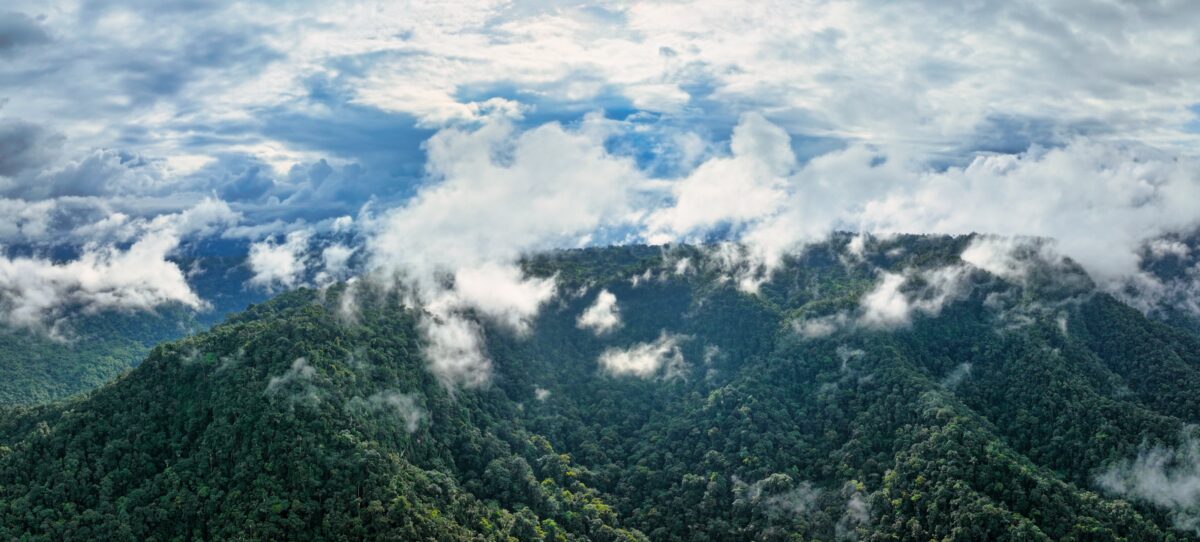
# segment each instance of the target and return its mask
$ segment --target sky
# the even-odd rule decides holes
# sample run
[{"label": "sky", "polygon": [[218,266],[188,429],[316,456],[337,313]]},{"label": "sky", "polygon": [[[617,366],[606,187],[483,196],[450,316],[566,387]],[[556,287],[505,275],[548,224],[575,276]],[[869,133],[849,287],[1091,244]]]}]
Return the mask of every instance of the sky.
[{"label": "sky", "polygon": [[[320,284],[347,279],[351,260],[378,274],[403,278],[441,324],[429,334],[476,334],[460,312],[472,306],[520,333],[555,286],[519,275],[512,265],[524,253],[563,247],[737,239],[757,266],[768,271],[785,254],[838,230],[1050,237],[1102,284],[1163,290],[1139,271],[1148,243],[1195,230],[1200,214],[1200,4],[1191,1],[743,2],[421,2],[9,1],[0,16],[0,194],[0,311],[7,322],[35,326],[68,306],[142,308],[168,301],[203,307],[169,259],[190,239],[243,239],[256,272],[251,286],[276,291],[306,284],[314,267]],[[65,261],[14,247],[80,246],[78,259]],[[460,285],[448,291],[437,278],[448,273]],[[132,268],[158,270],[139,280],[127,275]],[[741,284],[750,291],[762,277],[745,277]],[[323,242],[333,232],[352,242]]]}]

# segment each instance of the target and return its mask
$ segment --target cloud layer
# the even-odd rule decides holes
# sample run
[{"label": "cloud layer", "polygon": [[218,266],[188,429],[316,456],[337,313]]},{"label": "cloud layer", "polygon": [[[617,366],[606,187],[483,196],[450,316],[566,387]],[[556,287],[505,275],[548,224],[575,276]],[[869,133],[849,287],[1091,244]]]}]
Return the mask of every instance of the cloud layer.
[{"label": "cloud layer", "polygon": [[[1080,263],[1101,285],[1149,311],[1166,300],[1181,307],[1200,307],[1200,270],[1167,283],[1142,271],[1150,255],[1179,250],[1163,244],[1195,229],[1200,218],[1200,115],[1193,89],[1200,85],[1200,7],[1187,4],[994,2],[900,6],[873,0],[755,4],[722,1],[577,5],[495,2],[377,5],[307,3],[265,6],[235,2],[18,2],[0,21],[0,243],[7,247],[0,282],[6,322],[52,321],[66,306],[144,308],[170,302],[201,306],[165,259],[180,241],[206,235],[250,241],[253,286],[270,290],[329,283],[363,272],[402,293],[421,313],[430,364],[447,383],[483,385],[491,369],[483,346],[486,332],[526,333],[540,307],[558,291],[555,277],[524,277],[517,264],[530,251],[611,243],[727,240],[716,255],[740,288],[755,291],[786,254],[835,231],[969,233],[1054,238],[1053,251]],[[874,328],[895,328],[951,299],[956,276],[911,276],[885,275],[854,318]],[[1013,281],[1021,274],[1000,246],[979,247],[964,260]],[[231,216],[200,229],[163,224],[207,209]],[[81,249],[71,262],[28,256],[58,243]],[[804,331],[818,335],[845,324],[834,317]],[[125,269],[154,270],[154,276],[125,284]],[[600,332],[612,319],[597,311],[584,326]],[[914,280],[942,286],[918,292],[903,286]]]},{"label": "cloud layer", "polygon": [[209,200],[181,213],[161,216],[152,221],[131,221],[118,214],[106,222],[121,232],[113,234],[119,241],[132,240],[127,249],[114,244],[89,243],[83,246],[78,258],[67,261],[58,261],[42,256],[0,257],[0,320],[9,325],[57,332],[57,324],[75,311],[87,313],[103,310],[149,310],[166,303],[175,303],[195,309],[204,308],[205,302],[194,293],[178,265],[168,259],[184,236],[201,234],[215,227],[236,221],[237,216],[222,203]]}]

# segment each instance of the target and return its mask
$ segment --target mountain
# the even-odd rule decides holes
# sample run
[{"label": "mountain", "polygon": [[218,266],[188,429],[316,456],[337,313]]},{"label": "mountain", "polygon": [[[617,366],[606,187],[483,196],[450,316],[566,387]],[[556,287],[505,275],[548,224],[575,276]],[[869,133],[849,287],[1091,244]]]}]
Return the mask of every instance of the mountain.
[{"label": "mountain", "polygon": [[[1013,247],[976,236],[834,237],[784,261],[766,278],[732,246],[623,247],[562,251],[531,257],[522,264],[529,275],[556,278],[558,292],[523,334],[479,314],[492,376],[480,388],[449,385],[430,371],[424,332],[429,315],[367,282],[282,294],[198,335],[157,346],[136,369],[90,394],[48,405],[10,408],[0,419],[0,538],[31,540],[311,539],[316,540],[1197,540],[1200,514],[1191,492],[1200,467],[1193,425],[1200,420],[1200,338],[1184,327],[1163,324],[1103,293],[1069,260],[1043,258],[1037,247]],[[352,292],[358,310],[342,310]]]},{"label": "mountain", "polygon": [[191,287],[211,305],[205,310],[196,311],[179,304],[168,304],[151,311],[105,310],[97,312],[67,311],[67,316],[41,329],[33,330],[24,327],[0,324],[0,392],[0,405],[44,403],[94,389],[106,383],[143,360],[153,346],[165,341],[180,338],[218,323],[228,314],[243,310],[249,303],[262,301],[267,294],[242,287],[249,273],[244,264],[244,256],[207,255],[181,258],[176,262],[183,269],[191,270],[188,277]]},{"label": "mountain", "polygon": [[1140,255],[1141,270],[1153,280],[1143,282],[1139,293],[1136,283],[1130,292],[1136,297],[1148,298],[1151,302],[1145,307],[1146,311],[1158,319],[1196,333],[1200,333],[1200,230],[1189,234],[1164,236],[1147,243]]}]

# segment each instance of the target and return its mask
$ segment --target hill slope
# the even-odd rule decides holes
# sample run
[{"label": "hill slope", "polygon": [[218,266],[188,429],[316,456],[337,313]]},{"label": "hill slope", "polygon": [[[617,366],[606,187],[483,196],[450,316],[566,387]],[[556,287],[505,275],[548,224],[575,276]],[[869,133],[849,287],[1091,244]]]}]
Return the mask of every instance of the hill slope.
[{"label": "hill slope", "polygon": [[263,301],[265,293],[245,289],[242,285],[249,275],[241,257],[213,256],[180,260],[181,267],[197,270],[189,276],[192,287],[211,305],[206,311],[195,311],[181,305],[164,305],[151,312],[108,310],[96,313],[68,312],[68,316],[54,324],[54,333],[0,324],[0,406],[44,403],[94,389],[141,362],[155,345],[168,340],[174,340],[217,323],[230,313],[244,309],[250,302]]},{"label": "hill slope", "polygon": [[[431,375],[421,352],[420,314],[375,291],[358,291],[361,310],[349,321],[338,310],[344,289],[294,292],[255,307],[206,333],[156,348],[138,369],[86,398],[22,411],[0,422],[0,537],[40,539],[241,539],[722,540],[1195,540],[1196,509],[1156,498],[1137,483],[1149,454],[1187,449],[1189,425],[1200,420],[1200,342],[1193,334],[1152,321],[1095,289],[1071,263],[1031,264],[1020,273],[986,272],[959,259],[972,238],[901,237],[856,250],[840,237],[788,261],[752,294],[734,287],[741,269],[712,249],[629,247],[555,253],[525,262],[530,273],[558,278],[561,295],[544,308],[527,337],[485,324],[495,375],[482,389],[448,388]],[[578,320],[603,290],[614,296],[620,323],[598,334]],[[1164,467],[1187,469],[1184,453]]]}]

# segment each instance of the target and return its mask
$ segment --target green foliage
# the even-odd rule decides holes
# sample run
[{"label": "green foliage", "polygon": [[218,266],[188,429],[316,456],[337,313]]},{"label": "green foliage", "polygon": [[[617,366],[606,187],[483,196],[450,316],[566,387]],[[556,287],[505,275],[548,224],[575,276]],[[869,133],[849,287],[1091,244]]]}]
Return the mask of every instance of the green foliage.
[{"label": "green foliage", "polygon": [[187,334],[198,326],[187,309],[179,307],[165,307],[154,313],[126,313],[112,312],[79,316],[62,323],[55,336],[40,330],[33,331],[22,328],[0,328],[0,384],[0,406],[7,405],[42,403],[98,387],[141,361],[155,344]]}]

